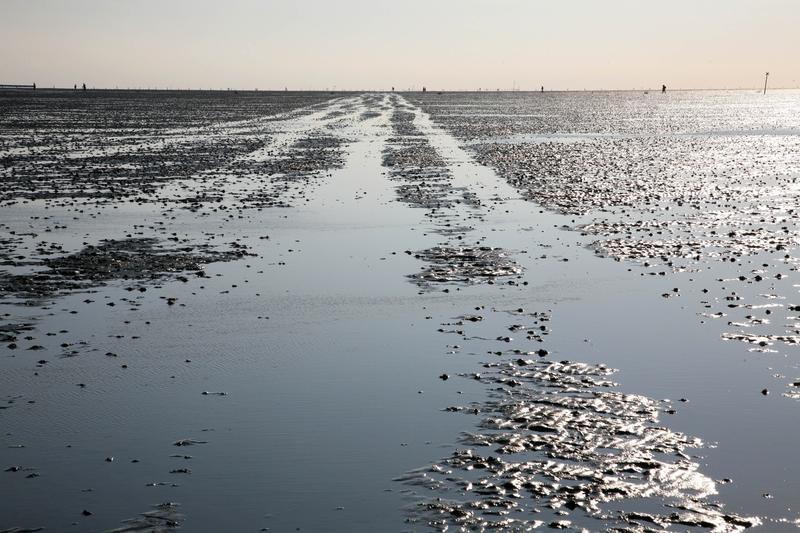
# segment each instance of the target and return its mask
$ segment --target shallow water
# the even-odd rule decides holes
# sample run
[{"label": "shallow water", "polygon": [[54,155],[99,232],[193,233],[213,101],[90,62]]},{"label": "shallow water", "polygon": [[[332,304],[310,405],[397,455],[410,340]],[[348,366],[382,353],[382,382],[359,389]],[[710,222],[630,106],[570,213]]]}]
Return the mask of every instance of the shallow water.
[{"label": "shallow water", "polygon": [[[0,528],[108,531],[166,501],[180,505],[160,510],[187,531],[374,531],[488,527],[459,520],[460,514],[421,515],[419,503],[440,498],[486,503],[487,494],[414,484],[412,476],[464,449],[495,454],[464,435],[491,434],[477,416],[445,410],[453,406],[488,406],[503,394],[532,405],[548,388],[535,380],[520,386],[495,382],[485,365],[531,359],[543,365],[564,360],[616,369],[611,403],[633,394],[651,408],[640,434],[673,455],[701,481],[693,493],[653,473],[646,489],[618,498],[597,497],[597,509],[554,507],[536,491],[513,498],[527,513],[486,514],[486,520],[514,519],[509,531],[568,519],[570,529],[654,526],[630,512],[669,516],[675,505],[691,505],[709,521],[722,515],[743,517],[711,525],[676,519],[657,522],[664,530],[731,530],[761,521],[767,531],[795,529],[797,399],[792,398],[799,372],[792,342],[796,297],[794,202],[799,93],[781,90],[765,98],[750,93],[712,92],[669,94],[665,100],[629,93],[586,94],[302,95],[184,95],[160,112],[156,94],[92,95],[120,100],[113,112],[87,108],[91,121],[70,121],[80,95],[2,96],[0,178],[12,184],[0,210],[5,272],[24,276],[41,269],[43,259],[75,253],[104,239],[154,238],[166,248],[205,246],[217,251],[244,250],[251,256],[203,265],[204,277],[188,272],[164,272],[149,280],[102,277],[80,291],[34,300],[3,293],[0,326],[32,324],[15,334],[17,348],[0,347],[3,435],[0,462],[2,473]],[[37,194],[55,166],[39,161],[39,150],[78,162],[68,188]],[[559,439],[585,449],[577,457],[550,450],[549,460],[593,466],[589,439],[558,429]],[[92,130],[109,119],[120,139],[106,142]],[[765,345],[723,339],[732,332],[766,336]],[[100,195],[109,164],[121,191]],[[589,415],[584,431],[602,435],[605,422]],[[58,141],[64,123],[71,129],[68,156]],[[658,238],[681,246],[651,253]],[[154,143],[178,147],[143,157]],[[641,458],[654,452],[636,444],[628,452]],[[520,437],[536,437],[537,430],[509,429]],[[588,486],[589,500],[603,492]]]}]

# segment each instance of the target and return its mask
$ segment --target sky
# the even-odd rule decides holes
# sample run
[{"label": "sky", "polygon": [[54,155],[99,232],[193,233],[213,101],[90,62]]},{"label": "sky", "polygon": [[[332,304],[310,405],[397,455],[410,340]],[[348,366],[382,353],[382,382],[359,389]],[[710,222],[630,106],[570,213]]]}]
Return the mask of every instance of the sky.
[{"label": "sky", "polygon": [[426,88],[430,90],[523,89],[573,90],[657,88],[663,83],[672,88],[745,88],[762,86],[765,72],[770,71],[770,86],[800,87],[800,0],[0,0],[0,83],[33,83],[42,87],[86,84],[90,87],[283,89],[374,90]]}]

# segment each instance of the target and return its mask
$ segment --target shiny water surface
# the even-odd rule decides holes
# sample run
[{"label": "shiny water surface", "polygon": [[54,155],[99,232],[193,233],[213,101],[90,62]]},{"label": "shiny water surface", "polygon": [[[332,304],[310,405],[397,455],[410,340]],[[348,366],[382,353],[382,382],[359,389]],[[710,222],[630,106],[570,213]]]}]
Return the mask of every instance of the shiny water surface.
[{"label": "shiny water surface", "polygon": [[469,93],[417,94],[56,92],[0,93],[0,422],[0,531],[397,531],[561,529],[599,531],[794,531],[798,482],[800,300],[797,274],[800,95],[797,91],[642,93]]}]

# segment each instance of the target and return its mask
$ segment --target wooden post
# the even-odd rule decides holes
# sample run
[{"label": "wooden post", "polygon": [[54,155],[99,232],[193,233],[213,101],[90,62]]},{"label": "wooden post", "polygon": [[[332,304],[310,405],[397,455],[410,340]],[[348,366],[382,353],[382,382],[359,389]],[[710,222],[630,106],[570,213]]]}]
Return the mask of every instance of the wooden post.
[{"label": "wooden post", "polygon": [[769,72],[766,72],[765,77],[765,81],[763,94],[765,95],[766,94],[767,86],[767,82],[769,74]]}]

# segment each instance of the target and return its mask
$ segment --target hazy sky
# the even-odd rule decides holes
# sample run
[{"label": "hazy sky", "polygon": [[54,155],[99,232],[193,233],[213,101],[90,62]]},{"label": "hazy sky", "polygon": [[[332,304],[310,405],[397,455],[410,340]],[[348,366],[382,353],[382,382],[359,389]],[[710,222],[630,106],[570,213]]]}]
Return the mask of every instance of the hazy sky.
[{"label": "hazy sky", "polygon": [[657,87],[663,82],[672,87],[755,87],[763,82],[764,71],[770,70],[770,86],[800,86],[800,0],[261,0],[0,0],[0,83],[37,83],[41,86],[71,86],[75,83],[99,87],[184,87],[388,89],[426,85],[429,89],[523,88],[574,89]]}]

